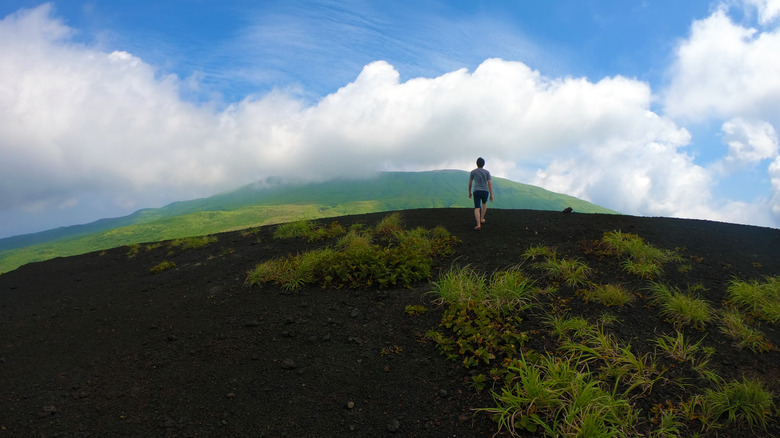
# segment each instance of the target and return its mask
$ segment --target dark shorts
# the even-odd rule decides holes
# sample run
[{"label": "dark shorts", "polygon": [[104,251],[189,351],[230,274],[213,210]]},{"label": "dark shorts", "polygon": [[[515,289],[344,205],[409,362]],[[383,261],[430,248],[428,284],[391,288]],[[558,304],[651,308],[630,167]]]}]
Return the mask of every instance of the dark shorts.
[{"label": "dark shorts", "polygon": [[477,190],[473,191],[474,208],[481,208],[481,203],[483,203],[487,204],[488,199],[490,194],[489,191]]}]

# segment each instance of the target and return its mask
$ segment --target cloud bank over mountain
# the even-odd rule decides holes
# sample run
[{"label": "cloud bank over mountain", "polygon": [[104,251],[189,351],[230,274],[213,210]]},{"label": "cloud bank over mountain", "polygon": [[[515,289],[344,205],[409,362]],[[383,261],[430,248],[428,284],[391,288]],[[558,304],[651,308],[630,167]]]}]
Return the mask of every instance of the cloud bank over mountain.
[{"label": "cloud bank over mountain", "polygon": [[[79,30],[68,26],[50,4],[19,11],[0,20],[0,214],[7,235],[53,224],[52,217],[81,222],[135,209],[210,194],[272,176],[313,180],[367,176],[383,170],[471,169],[477,156],[483,156],[493,174],[565,193],[626,214],[699,218],[780,227],[780,162],[777,130],[780,125],[780,58],[779,1],[745,1],[745,18],[737,23],[734,9],[720,4],[708,17],[691,22],[690,32],[671,51],[663,85],[619,75],[596,78],[545,75],[524,62],[489,57],[473,70],[461,68],[437,76],[402,79],[397,67],[382,59],[370,63],[349,83],[313,102],[293,90],[277,89],[232,102],[186,98],[201,87],[196,74],[182,78],[133,54],[80,38]],[[728,191],[726,185],[758,180],[760,187],[743,194]],[[704,127],[714,127],[715,134],[693,145]]]}]

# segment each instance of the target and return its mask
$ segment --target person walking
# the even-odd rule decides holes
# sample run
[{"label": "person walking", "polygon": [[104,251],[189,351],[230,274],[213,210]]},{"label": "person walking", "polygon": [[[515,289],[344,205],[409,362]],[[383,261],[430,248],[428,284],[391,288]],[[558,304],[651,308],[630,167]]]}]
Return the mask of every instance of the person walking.
[{"label": "person walking", "polygon": [[490,172],[484,168],[485,161],[481,156],[476,160],[477,168],[471,171],[468,187],[469,194],[469,198],[473,197],[475,210],[474,211],[476,222],[475,230],[480,230],[485,221],[485,216],[487,207],[488,197],[493,203],[493,190]]}]

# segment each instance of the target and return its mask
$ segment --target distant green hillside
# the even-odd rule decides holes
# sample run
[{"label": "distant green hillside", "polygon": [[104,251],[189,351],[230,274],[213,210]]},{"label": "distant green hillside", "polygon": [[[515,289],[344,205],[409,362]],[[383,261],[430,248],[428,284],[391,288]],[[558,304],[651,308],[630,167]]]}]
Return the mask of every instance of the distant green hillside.
[{"label": "distant green hillside", "polygon": [[[294,184],[251,184],[232,191],[205,198],[173,203],[162,208],[141,210],[125,217],[102,220],[89,224],[60,228],[39,233],[0,239],[0,273],[9,271],[29,262],[45,260],[60,256],[68,256],[135,243],[150,242],[206,234],[308,218],[317,218],[417,208],[469,207],[474,205],[467,195],[468,172],[455,170],[418,172],[386,172],[366,180],[336,180],[320,183]],[[493,178],[495,201],[490,208],[550,210],[555,211],[570,207],[579,213],[617,213],[576,198],[501,178]]]}]

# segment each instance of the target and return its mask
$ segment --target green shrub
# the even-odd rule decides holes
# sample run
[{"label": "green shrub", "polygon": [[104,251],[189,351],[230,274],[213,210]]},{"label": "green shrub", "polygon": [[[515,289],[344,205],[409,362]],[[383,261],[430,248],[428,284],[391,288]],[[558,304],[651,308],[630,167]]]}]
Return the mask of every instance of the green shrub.
[{"label": "green shrub", "polygon": [[[419,228],[411,231],[396,228],[397,220],[391,214],[389,219],[380,222],[380,226],[367,230],[352,227],[336,244],[336,248],[312,251],[289,257],[282,261],[265,261],[248,274],[247,282],[251,284],[274,282],[289,290],[298,288],[306,284],[318,283],[324,287],[372,287],[385,288],[410,285],[430,278],[434,257],[451,254],[457,240],[441,227],[433,232]],[[277,234],[281,236],[308,236],[316,229],[310,224],[298,223],[293,226],[277,228]],[[380,238],[383,246],[373,242]],[[330,229],[344,230],[332,225]],[[382,237],[374,234],[382,232]]]}]

